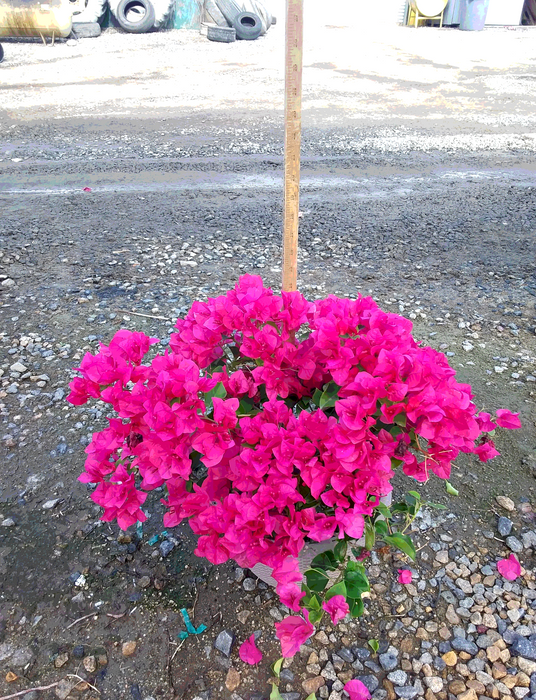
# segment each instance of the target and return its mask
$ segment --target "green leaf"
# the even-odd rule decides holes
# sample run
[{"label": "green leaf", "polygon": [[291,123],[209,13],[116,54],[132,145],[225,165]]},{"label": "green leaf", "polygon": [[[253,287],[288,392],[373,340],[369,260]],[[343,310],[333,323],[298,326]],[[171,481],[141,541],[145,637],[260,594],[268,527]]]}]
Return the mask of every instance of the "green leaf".
[{"label": "green leaf", "polygon": [[312,624],[315,624],[320,621],[322,617],[324,612],[323,609],[319,609],[321,610],[316,610],[310,611],[309,615],[309,619]]},{"label": "green leaf", "polygon": [[319,406],[322,393],[319,389],[316,389],[312,397],[312,402],[317,406]]},{"label": "green leaf", "polygon": [[207,414],[211,410],[213,410],[213,398],[225,398],[227,394],[224,386],[222,382],[218,382],[214,388],[210,391],[205,394],[204,402],[205,402]]},{"label": "green leaf", "polygon": [[336,401],[338,401],[338,392],[340,388],[338,385],[333,382],[331,382],[323,388],[324,390],[320,398],[319,406],[321,409],[330,408],[335,406]]},{"label": "green leaf", "polygon": [[446,510],[447,507],[445,505],[437,503],[427,503],[428,506],[435,509],[442,510]]},{"label": "green leaf", "polygon": [[327,571],[332,571],[337,569],[337,562],[335,558],[334,552],[329,550],[319,554],[313,559],[311,563],[313,568],[315,568]]},{"label": "green leaf", "polygon": [[306,699],[307,700],[317,700],[316,695],[315,693],[311,693]]},{"label": "green leaf", "polygon": [[337,595],[343,595],[346,599],[347,593],[346,585],[343,580],[328,589],[324,597],[326,601],[330,600],[332,598]]},{"label": "green leaf", "polygon": [[375,542],[375,529],[371,524],[367,522],[365,529],[365,548],[370,551],[373,549]]},{"label": "green leaf", "polygon": [[370,639],[369,641],[368,639],[368,644],[375,654],[376,653],[377,653],[379,649],[379,641],[376,639]]},{"label": "green leaf", "polygon": [[284,659],[285,658],[281,657],[273,663],[271,667],[272,671],[273,672],[275,677],[279,678],[282,664]]},{"label": "green leaf", "polygon": [[365,573],[360,571],[350,571],[346,570],[344,577],[344,581],[346,585],[347,597],[353,600],[356,600],[361,598],[362,593],[370,591],[370,587],[368,579]]},{"label": "green leaf", "polygon": [[375,530],[379,537],[383,537],[389,533],[388,527],[387,523],[383,520],[377,520],[374,524]]},{"label": "green leaf", "polygon": [[421,500],[421,496],[418,492],[414,491],[409,491],[408,494],[409,495],[413,497],[416,501],[420,501]]},{"label": "green leaf", "polygon": [[413,543],[409,537],[410,536],[400,533],[396,533],[384,537],[385,542],[401,550],[414,561],[416,557],[416,552]]},{"label": "green leaf", "polygon": [[364,612],[364,605],[362,599],[358,598],[359,599],[349,601],[350,614],[354,617],[360,617]]},{"label": "green leaf", "polygon": [[237,413],[238,416],[250,415],[254,409],[254,403],[252,399],[246,397],[241,399],[239,403],[239,407]]},{"label": "green leaf", "polygon": [[279,691],[278,685],[272,684],[272,690],[270,695],[269,700],[283,700],[283,699]]},{"label": "green leaf", "polygon": [[329,580],[327,575],[322,571],[310,569],[311,570],[306,571],[305,574],[307,585],[310,590],[316,592],[322,592],[325,588]]},{"label": "green leaf", "polygon": [[391,518],[391,511],[389,507],[388,507],[384,504],[380,502],[376,507],[375,510],[379,512],[384,518],[389,519]]},{"label": "green leaf", "polygon": [[408,504],[400,502],[391,506],[391,512],[394,513],[407,513],[409,510]]},{"label": "green leaf", "polygon": [[407,422],[407,418],[406,414],[402,412],[403,413],[398,413],[394,418],[394,423],[399,426],[403,428],[406,428]]},{"label": "green leaf", "polygon": [[459,491],[451,485],[449,481],[445,481],[446,486],[446,490],[449,495],[457,496],[459,495]]},{"label": "green leaf", "polygon": [[303,605],[310,611],[317,611],[321,609],[321,605],[320,601],[316,595],[312,593],[310,593],[304,597],[303,601],[304,601]]},{"label": "green leaf", "polygon": [[342,562],[346,558],[347,550],[347,543],[344,539],[338,541],[333,551],[336,562]]}]

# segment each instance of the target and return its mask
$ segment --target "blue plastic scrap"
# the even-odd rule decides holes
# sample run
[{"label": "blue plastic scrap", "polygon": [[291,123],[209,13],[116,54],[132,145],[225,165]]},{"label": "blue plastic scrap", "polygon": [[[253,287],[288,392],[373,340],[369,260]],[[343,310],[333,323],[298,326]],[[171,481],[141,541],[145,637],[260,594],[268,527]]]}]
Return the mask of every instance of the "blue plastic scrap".
[{"label": "blue plastic scrap", "polygon": [[158,535],[154,535],[148,542],[149,545],[152,546],[158,542],[159,537]]},{"label": "blue plastic scrap", "polygon": [[207,629],[206,625],[202,624],[196,629],[194,627],[189,617],[187,610],[184,608],[180,609],[187,631],[181,631],[178,636],[181,639],[185,639],[191,634],[200,634]]}]

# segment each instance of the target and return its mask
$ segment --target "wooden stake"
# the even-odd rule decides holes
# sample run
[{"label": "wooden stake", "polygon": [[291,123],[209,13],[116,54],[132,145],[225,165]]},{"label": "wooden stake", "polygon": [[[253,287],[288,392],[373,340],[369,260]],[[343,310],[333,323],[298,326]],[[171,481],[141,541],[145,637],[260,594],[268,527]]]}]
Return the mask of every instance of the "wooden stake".
[{"label": "wooden stake", "polygon": [[293,291],[297,289],[297,259],[298,237],[300,160],[301,125],[302,67],[303,33],[303,0],[286,0],[286,46],[285,69],[285,169],[284,194],[283,264],[283,276],[282,285],[283,291]]}]

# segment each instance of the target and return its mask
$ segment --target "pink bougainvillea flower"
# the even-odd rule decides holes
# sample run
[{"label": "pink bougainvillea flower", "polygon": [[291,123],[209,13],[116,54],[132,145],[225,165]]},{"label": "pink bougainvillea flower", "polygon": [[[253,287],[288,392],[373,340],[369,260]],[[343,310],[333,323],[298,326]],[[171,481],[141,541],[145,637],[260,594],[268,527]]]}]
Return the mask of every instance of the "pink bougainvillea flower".
[{"label": "pink bougainvillea flower", "polygon": [[489,413],[481,412],[475,416],[477,422],[481,431],[484,432],[492,432],[497,428],[496,424],[491,421],[491,417]]},{"label": "pink bougainvillea flower", "polygon": [[513,581],[521,575],[521,567],[519,562],[513,553],[506,559],[503,559],[498,562],[497,567],[500,574],[509,581]]},{"label": "pink bougainvillea flower", "polygon": [[246,663],[251,665],[255,665],[260,662],[263,657],[262,653],[257,647],[255,641],[255,635],[253,634],[247,639],[243,642],[239,649],[239,655],[242,661]]},{"label": "pink bougainvillea flower", "polygon": [[495,448],[495,443],[491,440],[485,440],[483,443],[475,447],[474,451],[478,456],[480,461],[485,462],[500,454]]},{"label": "pink bougainvillea flower", "polygon": [[277,584],[276,591],[279,596],[282,603],[295,612],[300,612],[300,604],[302,599],[306,594],[306,592],[301,590],[301,587],[294,583],[287,584]]},{"label": "pink bougainvillea flower", "polygon": [[327,601],[323,602],[322,607],[330,616],[333,624],[335,625],[349,613],[349,607],[344,595],[335,595]]},{"label": "pink bougainvillea flower", "polygon": [[304,613],[305,619],[298,616],[291,616],[287,617],[281,622],[275,623],[276,631],[276,635],[281,642],[282,656],[286,658],[293,657],[297,652],[302,644],[315,632],[315,628],[309,621],[308,611],[304,608]]},{"label": "pink bougainvillea flower", "polygon": [[368,700],[372,697],[368,689],[364,684],[364,683],[357,679],[355,679],[350,681],[344,686],[344,690],[349,694],[350,700]]},{"label": "pink bougainvillea flower", "polygon": [[497,419],[497,424],[501,427],[509,429],[518,429],[522,427],[519,417],[519,413],[513,413],[506,409],[499,409],[496,411]]},{"label": "pink bougainvillea flower", "polygon": [[399,569],[398,572],[398,583],[403,584],[408,584],[412,582],[412,573],[410,570],[404,569]]}]

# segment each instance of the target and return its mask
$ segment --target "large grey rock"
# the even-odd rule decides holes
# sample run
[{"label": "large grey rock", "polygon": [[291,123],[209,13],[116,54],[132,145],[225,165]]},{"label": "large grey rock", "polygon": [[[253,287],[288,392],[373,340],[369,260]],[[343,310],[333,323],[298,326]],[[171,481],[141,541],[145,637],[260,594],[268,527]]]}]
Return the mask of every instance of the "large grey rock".
[{"label": "large grey rock", "polygon": [[506,544],[512,552],[519,553],[523,551],[523,546],[521,542],[515,537],[514,536],[510,536],[506,538]]},{"label": "large grey rock", "polygon": [[234,633],[231,631],[224,630],[218,634],[214,643],[215,648],[217,649],[227,657],[229,657],[231,652],[235,637]]},{"label": "large grey rock", "polygon": [[379,682],[376,676],[370,675],[365,675],[357,677],[367,688],[371,694],[378,688]]},{"label": "large grey rock", "polygon": [[500,535],[505,537],[509,535],[511,531],[513,526],[513,522],[508,518],[504,516],[500,516],[498,520],[498,531]]},{"label": "large grey rock", "polygon": [[395,654],[390,652],[386,652],[385,654],[379,654],[379,662],[382,668],[386,671],[392,671],[397,667],[398,663],[398,659]]},{"label": "large grey rock", "polygon": [[521,656],[532,661],[536,660],[536,645],[528,639],[519,635],[516,635],[510,647],[511,654],[515,656]]},{"label": "large grey rock", "polygon": [[412,686],[394,686],[394,690],[397,696],[406,700],[412,700],[418,694],[418,690]]},{"label": "large grey rock", "polygon": [[473,656],[474,656],[478,653],[478,649],[477,645],[469,640],[464,639],[460,637],[455,637],[451,642],[453,650],[460,651],[464,651]]}]

